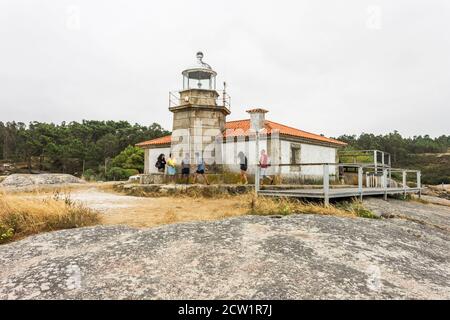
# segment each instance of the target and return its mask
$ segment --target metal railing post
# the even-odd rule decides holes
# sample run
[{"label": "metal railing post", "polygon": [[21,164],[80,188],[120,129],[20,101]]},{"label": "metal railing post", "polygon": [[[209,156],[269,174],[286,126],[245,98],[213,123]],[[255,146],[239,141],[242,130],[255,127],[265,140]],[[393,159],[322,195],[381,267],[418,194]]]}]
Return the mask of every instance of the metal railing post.
[{"label": "metal railing post", "polygon": [[387,169],[383,168],[382,187],[383,185],[384,191],[384,200],[387,200]]},{"label": "metal railing post", "polygon": [[324,205],[327,206],[329,205],[329,166],[328,164],[324,164],[323,167],[323,185],[324,201]]},{"label": "metal railing post", "polygon": [[419,199],[421,196],[421,171],[417,171],[417,188],[419,188]]},{"label": "metal railing post", "polygon": [[375,150],[373,151],[374,163],[374,172],[376,175],[377,171],[377,150]]},{"label": "metal railing post", "polygon": [[391,188],[392,186],[392,171],[390,167],[389,166],[388,173],[388,183],[389,181],[388,187]]},{"label": "metal railing post", "polygon": [[360,195],[360,199],[362,202],[363,194],[363,188],[362,190],[363,183],[362,178],[363,180],[363,170],[362,166],[359,166],[358,169],[358,191]]},{"label": "metal railing post", "polygon": [[256,159],[255,178],[255,190],[257,196],[260,189],[260,175],[259,156],[259,133],[257,130],[255,133],[255,141],[256,155]]}]

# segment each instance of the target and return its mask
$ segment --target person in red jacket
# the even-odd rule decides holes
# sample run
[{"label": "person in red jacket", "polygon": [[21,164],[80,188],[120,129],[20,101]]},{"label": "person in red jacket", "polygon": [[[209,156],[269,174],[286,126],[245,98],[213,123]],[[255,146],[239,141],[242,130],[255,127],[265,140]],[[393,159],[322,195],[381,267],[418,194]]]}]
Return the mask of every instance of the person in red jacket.
[{"label": "person in red jacket", "polygon": [[268,154],[267,154],[265,149],[262,149],[261,152],[260,160],[259,161],[260,169],[261,185],[263,184],[264,180],[264,178],[266,178],[270,180],[270,184],[273,184],[274,180],[273,178],[267,175],[267,171],[269,166],[270,166],[270,160]]}]

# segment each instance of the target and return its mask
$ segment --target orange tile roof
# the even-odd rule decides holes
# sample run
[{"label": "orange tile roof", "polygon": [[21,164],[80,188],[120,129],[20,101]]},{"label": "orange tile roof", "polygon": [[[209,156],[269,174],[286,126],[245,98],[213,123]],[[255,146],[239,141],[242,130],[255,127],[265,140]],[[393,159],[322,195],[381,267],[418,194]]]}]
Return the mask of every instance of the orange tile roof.
[{"label": "orange tile roof", "polygon": [[[275,131],[278,131],[279,134],[313,140],[334,144],[343,146],[347,144],[344,142],[308,132],[277,123],[272,121],[266,120],[265,123],[265,127],[262,133],[270,134]],[[226,129],[225,136],[248,136],[250,129],[250,120],[246,119],[247,120],[243,120],[231,121],[226,123]]]},{"label": "orange tile roof", "polygon": [[[338,140],[311,133],[274,122],[273,121],[265,120],[265,129],[261,132],[268,134],[271,134],[277,131],[281,135],[289,136],[328,143],[340,146],[344,146],[347,144]],[[224,133],[224,137],[248,136],[250,133],[250,122],[249,118],[244,120],[238,120],[226,122],[226,129]],[[166,136],[151,140],[142,142],[136,145],[141,147],[153,145],[171,144],[171,135]]]},{"label": "orange tile roof", "polygon": [[170,144],[171,142],[171,135],[166,135],[168,136],[165,136],[150,140],[138,143],[136,146],[141,147],[152,145],[159,145]]}]

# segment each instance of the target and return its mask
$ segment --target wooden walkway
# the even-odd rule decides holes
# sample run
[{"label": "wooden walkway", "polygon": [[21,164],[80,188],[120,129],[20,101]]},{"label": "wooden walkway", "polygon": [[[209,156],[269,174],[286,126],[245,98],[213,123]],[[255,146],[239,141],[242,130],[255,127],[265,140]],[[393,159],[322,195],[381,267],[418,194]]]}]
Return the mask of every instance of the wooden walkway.
[{"label": "wooden walkway", "polygon": [[384,195],[385,197],[389,194],[420,193],[421,188],[364,188],[360,189],[356,187],[354,188],[330,188],[327,193],[322,189],[263,189],[258,191],[259,195],[269,196],[286,197],[309,198],[315,198],[328,200],[332,198],[355,197],[359,197],[375,195]]},{"label": "wooden walkway", "polygon": [[[421,190],[421,172],[418,170],[414,170],[391,168],[390,164],[386,165],[383,160],[380,169],[377,162],[372,164],[358,163],[352,163],[348,164],[342,163],[302,163],[293,165],[291,164],[280,164],[277,166],[299,166],[303,167],[308,166],[317,166],[322,168],[322,185],[317,188],[301,188],[301,186],[294,188],[290,186],[272,187],[260,186],[259,174],[256,175],[255,188],[258,195],[282,197],[313,198],[323,199],[325,205],[329,205],[329,200],[335,198],[358,197],[362,200],[363,196],[383,195],[386,200],[389,194],[397,194],[418,193],[420,198]],[[357,169],[357,185],[347,186],[338,187],[330,184],[330,176],[336,169],[330,170],[330,168],[350,168]],[[401,173],[402,179],[401,187],[390,187],[392,178],[392,173]],[[415,187],[408,187],[407,182],[407,173],[415,173],[416,177]],[[380,181],[371,181],[369,177],[379,177]],[[373,154],[376,160],[376,149]],[[259,172],[259,166],[256,171]]]}]

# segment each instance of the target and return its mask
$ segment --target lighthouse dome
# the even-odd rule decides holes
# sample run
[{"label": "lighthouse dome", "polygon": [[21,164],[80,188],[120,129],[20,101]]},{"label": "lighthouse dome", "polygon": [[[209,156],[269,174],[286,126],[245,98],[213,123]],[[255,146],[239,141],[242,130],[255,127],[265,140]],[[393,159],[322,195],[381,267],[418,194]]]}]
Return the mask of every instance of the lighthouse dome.
[{"label": "lighthouse dome", "polygon": [[203,61],[204,54],[199,51],[196,55],[197,60],[196,64],[186,69],[182,72],[183,78],[183,89],[196,89],[215,90],[216,81],[216,77],[217,73],[214,71],[210,65]]}]

